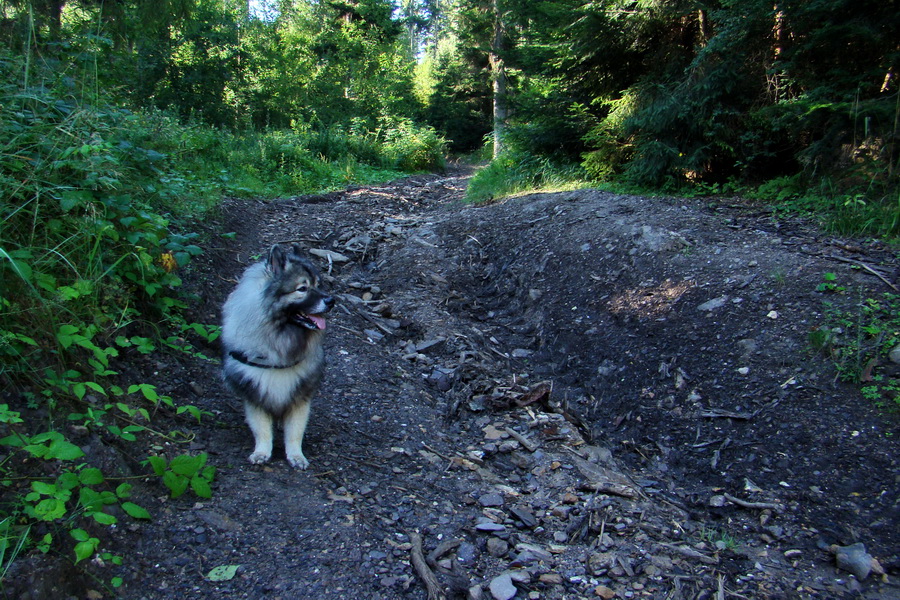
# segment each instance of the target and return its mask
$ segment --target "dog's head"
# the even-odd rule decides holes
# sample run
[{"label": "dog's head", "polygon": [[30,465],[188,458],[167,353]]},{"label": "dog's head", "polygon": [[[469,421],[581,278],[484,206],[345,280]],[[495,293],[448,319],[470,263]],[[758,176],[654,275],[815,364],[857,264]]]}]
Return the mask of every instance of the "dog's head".
[{"label": "dog's head", "polygon": [[318,274],[312,263],[303,257],[301,248],[297,244],[293,244],[286,250],[282,245],[276,245],[271,248],[265,263],[270,282],[269,289],[273,302],[273,312],[282,322],[312,330],[324,330],[326,326],[324,316],[335,305],[335,298],[318,290]]}]

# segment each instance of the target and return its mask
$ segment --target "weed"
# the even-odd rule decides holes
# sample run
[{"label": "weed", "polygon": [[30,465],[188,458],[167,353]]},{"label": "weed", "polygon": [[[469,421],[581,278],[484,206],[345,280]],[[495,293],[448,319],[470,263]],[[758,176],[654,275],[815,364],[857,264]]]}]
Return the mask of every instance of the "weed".
[{"label": "weed", "polygon": [[205,452],[194,456],[188,454],[177,456],[168,463],[164,457],[158,456],[148,456],[148,462],[157,476],[161,477],[163,482],[170,491],[170,495],[174,499],[183,495],[189,486],[197,496],[204,499],[212,496],[211,484],[215,475],[215,467],[206,465],[208,457]]},{"label": "weed", "polygon": [[735,537],[723,530],[704,527],[700,530],[700,539],[711,544],[718,550],[734,550],[738,545]]},{"label": "weed", "polygon": [[835,273],[831,272],[827,272],[823,274],[823,282],[816,287],[816,291],[821,292],[843,293],[847,289],[844,287],[836,284],[837,277]]},{"label": "weed", "polygon": [[[900,378],[889,369],[882,369],[883,365],[890,364],[892,353],[896,353],[900,347],[900,294],[885,293],[878,297],[860,297],[852,310],[840,309],[831,303],[826,303],[826,322],[809,333],[809,344],[814,350],[826,353],[834,363],[839,380],[861,384],[860,391],[864,397],[883,409],[896,411],[900,406]],[[837,285],[834,273],[826,273],[825,282],[816,289],[828,293],[845,292],[845,287]]]}]

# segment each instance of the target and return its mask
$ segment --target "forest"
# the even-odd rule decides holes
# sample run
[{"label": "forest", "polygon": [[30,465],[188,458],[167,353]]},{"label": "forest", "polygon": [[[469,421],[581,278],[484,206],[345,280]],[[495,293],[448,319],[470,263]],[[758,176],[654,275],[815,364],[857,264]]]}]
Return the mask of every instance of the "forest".
[{"label": "forest", "polygon": [[[466,199],[479,204],[524,191],[591,187],[650,195],[746,199],[773,215],[802,215],[832,233],[896,242],[900,229],[900,17],[894,1],[855,0],[0,0],[0,383],[0,581],[19,553],[64,548],[80,561],[99,556],[100,540],[85,523],[114,525],[111,504],[135,520],[150,518],[125,481],[113,486],[101,468],[80,461],[85,453],[67,438],[69,428],[100,430],[120,443],[155,434],[151,412],[201,420],[206,413],[158,392],[149,381],[122,382],[116,360],[122,353],[174,352],[197,356],[219,335],[216,324],[192,322],[185,313],[193,298],[182,290],[181,270],[211,242],[199,224],[226,198],[281,198],[397,179],[405,174],[443,171],[450,162],[479,165]],[[147,460],[175,498],[189,489],[206,498],[215,472],[203,456]],[[41,424],[23,423],[25,414],[38,415]],[[60,460],[73,468],[41,467]]]}]

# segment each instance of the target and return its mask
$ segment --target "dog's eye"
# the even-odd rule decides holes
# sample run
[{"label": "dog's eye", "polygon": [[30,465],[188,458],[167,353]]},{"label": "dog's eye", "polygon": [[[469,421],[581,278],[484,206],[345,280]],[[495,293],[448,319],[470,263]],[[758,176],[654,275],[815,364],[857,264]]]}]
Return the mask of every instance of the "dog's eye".
[{"label": "dog's eye", "polygon": [[303,284],[297,287],[296,291],[300,293],[306,293],[309,289],[308,285]]}]

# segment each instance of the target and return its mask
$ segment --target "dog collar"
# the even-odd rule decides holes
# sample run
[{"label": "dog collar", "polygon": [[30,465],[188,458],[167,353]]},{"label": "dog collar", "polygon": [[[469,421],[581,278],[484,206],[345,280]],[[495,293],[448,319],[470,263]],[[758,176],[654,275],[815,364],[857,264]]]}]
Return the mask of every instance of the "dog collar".
[{"label": "dog collar", "polygon": [[254,361],[244,352],[237,350],[232,350],[227,354],[232,358],[246,365],[258,368],[269,369],[286,369],[294,367],[302,361],[297,361],[288,365],[283,365],[275,364],[275,365],[259,363]]}]

